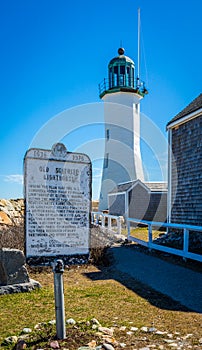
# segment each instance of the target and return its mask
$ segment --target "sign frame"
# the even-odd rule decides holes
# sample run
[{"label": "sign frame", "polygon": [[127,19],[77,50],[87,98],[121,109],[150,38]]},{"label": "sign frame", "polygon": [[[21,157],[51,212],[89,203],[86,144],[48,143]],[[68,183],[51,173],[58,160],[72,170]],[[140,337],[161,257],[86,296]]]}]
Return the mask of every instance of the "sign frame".
[{"label": "sign frame", "polygon": [[91,214],[92,192],[92,166],[91,161],[88,155],[82,153],[68,152],[64,144],[58,143],[53,145],[51,150],[35,148],[30,148],[26,153],[24,159],[24,189],[25,211],[25,253],[27,264],[37,266],[51,265],[55,259],[62,259],[65,264],[79,264],[86,263],[88,259],[90,251],[90,236]]}]

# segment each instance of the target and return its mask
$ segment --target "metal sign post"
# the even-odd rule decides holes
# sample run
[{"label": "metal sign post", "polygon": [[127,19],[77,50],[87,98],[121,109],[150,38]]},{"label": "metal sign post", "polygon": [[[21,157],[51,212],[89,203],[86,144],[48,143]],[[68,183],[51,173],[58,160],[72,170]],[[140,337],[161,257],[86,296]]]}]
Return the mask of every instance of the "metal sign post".
[{"label": "metal sign post", "polygon": [[60,258],[53,263],[54,283],[55,306],[56,321],[56,325],[57,339],[66,339],[65,318],[64,295],[63,282],[64,263]]}]

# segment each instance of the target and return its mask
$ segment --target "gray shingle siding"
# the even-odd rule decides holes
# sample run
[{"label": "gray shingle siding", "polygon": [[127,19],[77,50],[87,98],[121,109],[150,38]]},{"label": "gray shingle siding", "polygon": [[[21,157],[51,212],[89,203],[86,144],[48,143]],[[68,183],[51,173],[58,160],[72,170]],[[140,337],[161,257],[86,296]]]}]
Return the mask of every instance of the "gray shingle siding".
[{"label": "gray shingle siding", "polygon": [[167,216],[167,192],[161,192],[157,193],[151,193],[149,205],[147,210],[143,219],[148,221],[165,222],[166,222]]},{"label": "gray shingle siding", "polygon": [[174,166],[172,166],[171,179],[172,177],[171,187],[173,204],[171,211],[171,221],[177,223],[181,223],[198,225],[202,225],[202,114],[196,118],[188,121],[171,130],[172,134],[172,150],[176,165],[177,175]]},{"label": "gray shingle siding", "polygon": [[[109,199],[109,214],[114,215],[120,215],[124,216],[127,215],[132,218],[135,218],[140,220],[155,221],[165,222],[167,218],[167,183],[162,183],[156,182],[154,183],[150,182],[144,183],[137,179],[136,181],[125,184],[118,185],[116,189],[114,189],[108,197]],[[126,199],[128,196],[128,212],[127,214],[127,209],[125,206],[125,195],[118,193],[123,191],[126,195]]]},{"label": "gray shingle siding", "polygon": [[117,216],[121,216],[125,215],[125,194],[117,194],[116,192],[116,194],[108,196],[109,204],[109,214],[115,215]]},{"label": "gray shingle siding", "polygon": [[136,218],[142,220],[144,217],[148,207],[150,199],[150,194],[144,187],[139,184],[137,184],[133,189],[129,191],[129,199],[128,197],[129,203],[129,211],[128,216],[132,218]]}]

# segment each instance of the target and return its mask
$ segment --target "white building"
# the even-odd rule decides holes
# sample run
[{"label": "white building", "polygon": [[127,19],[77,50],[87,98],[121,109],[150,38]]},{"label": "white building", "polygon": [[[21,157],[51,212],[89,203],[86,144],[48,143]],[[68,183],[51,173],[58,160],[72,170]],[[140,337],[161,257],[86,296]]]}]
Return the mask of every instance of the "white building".
[{"label": "white building", "polygon": [[139,78],[135,78],[135,66],[133,60],[124,55],[124,48],[119,48],[118,53],[119,55],[110,61],[108,67],[108,79],[105,79],[100,85],[100,97],[104,102],[105,128],[105,150],[103,170],[99,206],[99,210],[108,210],[108,193],[114,189],[117,185],[121,183],[133,181],[138,179],[144,182],[144,176],[140,148],[140,101],[147,92],[142,82],[141,84]]}]

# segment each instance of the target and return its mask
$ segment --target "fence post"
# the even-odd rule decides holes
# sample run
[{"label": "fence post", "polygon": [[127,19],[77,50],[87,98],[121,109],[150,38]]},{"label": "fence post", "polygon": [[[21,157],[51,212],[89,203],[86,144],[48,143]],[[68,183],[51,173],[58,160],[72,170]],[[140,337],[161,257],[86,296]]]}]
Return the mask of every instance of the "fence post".
[{"label": "fence post", "polygon": [[183,229],[184,233],[183,247],[183,251],[184,255],[183,259],[186,260],[187,255],[188,251],[189,243],[189,230],[186,228]]},{"label": "fence post", "polygon": [[108,216],[108,229],[111,230],[111,217]]},{"label": "fence post", "polygon": [[120,215],[117,219],[117,228],[118,234],[121,234],[121,219]]},{"label": "fence post", "polygon": [[93,225],[95,220],[94,219],[94,213],[92,211],[91,216],[91,222]]},{"label": "fence post", "polygon": [[130,222],[127,217],[127,238],[129,241],[130,233]]},{"label": "fence post", "polygon": [[102,227],[105,227],[105,217],[106,216],[102,215]]},{"label": "fence post", "polygon": [[99,215],[97,214],[95,214],[95,224],[98,225],[99,223]]},{"label": "fence post", "polygon": [[152,249],[150,248],[153,240],[152,239],[152,224],[148,224],[148,243],[150,251]]}]

